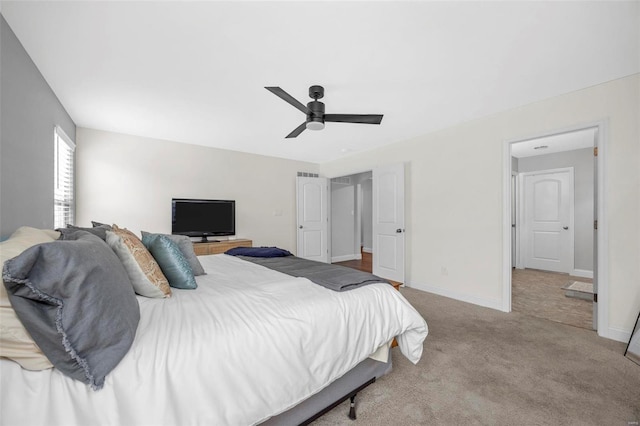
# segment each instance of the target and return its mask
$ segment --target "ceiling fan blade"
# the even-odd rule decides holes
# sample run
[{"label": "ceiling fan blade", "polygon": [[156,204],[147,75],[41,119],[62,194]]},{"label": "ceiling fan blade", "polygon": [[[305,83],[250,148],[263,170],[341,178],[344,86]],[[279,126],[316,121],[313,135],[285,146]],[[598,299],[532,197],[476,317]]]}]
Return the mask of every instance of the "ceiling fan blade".
[{"label": "ceiling fan blade", "polygon": [[296,137],[306,129],[306,121],[299,126],[295,129],[288,135],[287,134],[286,138],[294,138]]},{"label": "ceiling fan blade", "polygon": [[294,98],[285,91],[279,87],[264,87],[268,90],[288,103],[295,107],[301,111],[306,114],[311,114],[311,111],[303,104]]},{"label": "ceiling fan blade", "polygon": [[363,114],[324,114],[324,122],[344,122],[351,123],[374,124],[380,124],[383,117],[383,115]]}]

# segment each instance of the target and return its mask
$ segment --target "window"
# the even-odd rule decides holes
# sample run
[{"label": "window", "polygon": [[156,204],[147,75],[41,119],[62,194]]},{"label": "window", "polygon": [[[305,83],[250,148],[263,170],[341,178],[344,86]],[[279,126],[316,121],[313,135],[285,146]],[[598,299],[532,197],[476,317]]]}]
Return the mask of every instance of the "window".
[{"label": "window", "polygon": [[61,228],[74,223],[75,204],[74,197],[74,157],[75,145],[62,129],[56,126],[54,136],[54,229]]}]

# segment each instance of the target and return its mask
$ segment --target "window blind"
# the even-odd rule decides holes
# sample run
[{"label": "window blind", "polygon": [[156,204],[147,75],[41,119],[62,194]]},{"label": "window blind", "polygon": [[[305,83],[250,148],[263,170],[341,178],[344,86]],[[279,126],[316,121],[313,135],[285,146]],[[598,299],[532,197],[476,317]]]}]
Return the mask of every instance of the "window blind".
[{"label": "window blind", "polygon": [[61,228],[74,223],[75,206],[74,193],[74,163],[75,145],[60,127],[56,127],[54,133],[54,229]]}]

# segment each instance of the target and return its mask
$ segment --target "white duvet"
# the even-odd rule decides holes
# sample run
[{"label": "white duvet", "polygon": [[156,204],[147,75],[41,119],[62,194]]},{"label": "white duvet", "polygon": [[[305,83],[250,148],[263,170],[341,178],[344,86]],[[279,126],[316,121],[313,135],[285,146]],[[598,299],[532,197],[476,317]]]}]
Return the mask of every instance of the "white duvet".
[{"label": "white duvet", "polygon": [[107,376],[104,388],[94,392],[85,384],[69,379],[54,369],[41,372],[25,371],[16,363],[3,359],[0,363],[0,424],[6,425],[245,425],[258,423],[293,406],[324,388],[396,336],[401,352],[415,364],[422,354],[422,344],[428,332],[425,321],[400,293],[387,284],[373,284],[352,291],[335,292],[314,284],[303,278],[296,278],[226,255],[199,257],[208,275],[197,277],[198,290],[174,290],[171,299],[151,299],[139,297],[141,319],[133,347],[118,366]]}]

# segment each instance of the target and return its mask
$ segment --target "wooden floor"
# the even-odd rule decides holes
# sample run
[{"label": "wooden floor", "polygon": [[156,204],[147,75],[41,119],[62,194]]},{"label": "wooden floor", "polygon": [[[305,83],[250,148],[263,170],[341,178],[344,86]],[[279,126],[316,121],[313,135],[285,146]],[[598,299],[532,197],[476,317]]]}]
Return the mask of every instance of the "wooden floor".
[{"label": "wooden floor", "polygon": [[372,254],[370,253],[362,252],[362,260],[353,260],[341,262],[336,262],[335,264],[348,267],[362,271],[372,273]]},{"label": "wooden floor", "polygon": [[593,302],[575,298],[566,297],[563,288],[573,281],[592,282],[592,279],[571,276],[566,274],[528,269],[513,269],[512,278],[512,309],[515,311],[561,323],[587,329],[593,329],[592,316]]}]

